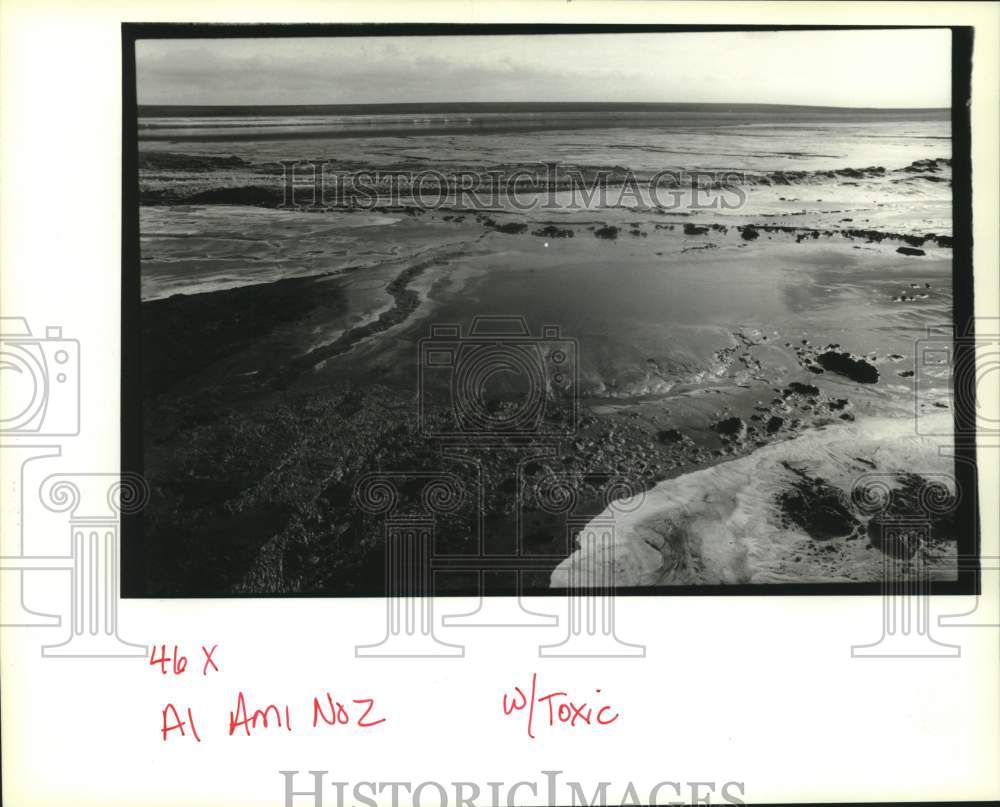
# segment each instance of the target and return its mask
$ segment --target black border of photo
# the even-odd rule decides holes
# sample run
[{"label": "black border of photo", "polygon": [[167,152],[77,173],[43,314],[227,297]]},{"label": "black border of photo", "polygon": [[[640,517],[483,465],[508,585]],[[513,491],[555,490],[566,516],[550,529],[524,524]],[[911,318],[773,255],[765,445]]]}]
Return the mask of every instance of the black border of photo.
[{"label": "black border of photo", "polygon": [[[955,361],[961,362],[963,352],[974,351],[974,283],[972,253],[971,77],[974,28],[961,26],[739,25],[619,25],[401,24],[247,24],[122,23],[122,80],[121,447],[121,473],[143,474],[143,442],[138,155],[138,135],[135,46],[138,39],[401,36],[668,33],[755,31],[950,29],[952,44],[953,305],[956,341]],[[981,592],[980,534],[975,436],[960,431],[958,410],[975,411],[975,400],[967,400],[955,408],[956,434],[963,434],[954,447],[956,483],[961,491],[974,491],[974,496],[962,496],[957,514],[959,566],[957,581],[932,581],[930,594],[973,595]],[[883,583],[830,583],[807,583],[671,586],[615,589],[617,595],[662,596],[783,596],[884,595]],[[143,513],[122,513],[122,551],[121,590],[124,598],[145,597],[143,551]],[[330,598],[349,597],[382,598],[375,595],[320,595],[315,594],[265,594],[174,595],[174,598]],[[525,592],[531,596],[566,595],[563,589]],[[517,591],[493,590],[484,596],[512,596]],[[959,391],[975,396],[973,388]]]}]

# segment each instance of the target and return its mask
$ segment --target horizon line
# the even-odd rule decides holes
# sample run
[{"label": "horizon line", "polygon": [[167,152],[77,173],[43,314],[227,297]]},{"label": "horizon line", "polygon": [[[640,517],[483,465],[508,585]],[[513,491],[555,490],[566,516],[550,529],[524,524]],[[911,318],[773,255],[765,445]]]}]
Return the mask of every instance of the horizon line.
[{"label": "horizon line", "polygon": [[448,101],[350,102],[266,103],[262,102],[233,104],[225,103],[161,103],[157,102],[137,103],[139,109],[146,107],[201,109],[293,108],[314,107],[337,108],[378,107],[382,108],[401,107],[411,108],[457,106],[510,106],[514,105],[544,107],[577,105],[582,106],[626,107],[637,106],[666,106],[737,107],[750,108],[775,107],[811,110],[890,111],[933,111],[950,110],[951,106],[894,107],[848,106],[780,103],[776,102],[709,102],[687,101],[683,102],[667,101],[559,101],[534,100],[530,101]]},{"label": "horizon line", "polygon": [[855,109],[862,110],[905,109],[928,110],[951,109],[950,106],[881,107],[867,106],[840,106],[832,104],[788,104],[775,101],[557,101],[536,100],[532,101],[359,101],[313,102],[290,104],[253,103],[247,104],[214,104],[138,103],[137,106],[153,106],[198,108],[221,107],[242,108],[258,106],[276,107],[327,106],[445,106],[451,105],[482,106],[520,104],[527,106],[542,106],[578,104],[612,106],[692,106],[793,107],[801,109]]}]

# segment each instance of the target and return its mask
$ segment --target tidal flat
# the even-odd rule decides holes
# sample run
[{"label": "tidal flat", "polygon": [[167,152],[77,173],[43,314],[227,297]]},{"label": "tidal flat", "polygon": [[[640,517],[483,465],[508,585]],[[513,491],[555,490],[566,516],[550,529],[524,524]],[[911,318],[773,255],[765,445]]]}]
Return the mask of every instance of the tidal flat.
[{"label": "tidal flat", "polygon": [[[938,579],[956,578],[956,535],[950,519],[936,516],[930,537],[901,543],[882,536],[879,518],[917,508],[921,485],[955,498],[950,460],[936,449],[946,441],[952,404],[947,365],[925,363],[919,349],[930,328],[950,333],[952,306],[950,142],[948,120],[894,117],[887,121],[813,120],[472,133],[458,132],[337,137],[338,171],[419,165],[445,175],[551,158],[579,168],[649,176],[664,167],[741,172],[736,207],[659,207],[616,196],[611,204],[481,208],[384,203],[305,209],[283,207],[280,159],[321,159],[326,141],[304,138],[140,139],[143,402],[145,472],[152,488],[144,539],[148,594],[382,594],[385,574],[384,523],[356,506],[355,485],[369,472],[456,472],[465,480],[466,497],[435,522],[435,553],[454,556],[488,553],[528,558],[521,585],[529,593],[608,573],[624,586],[876,581],[891,561],[904,572],[918,560]],[[573,344],[573,388],[544,387],[545,433],[528,440],[496,435],[489,445],[439,440],[455,419],[453,372],[421,373],[421,346],[442,323],[467,336],[475,319],[520,318],[545,362],[558,344]],[[525,392],[514,378],[493,378],[481,403],[498,419]],[[894,492],[879,515],[857,497],[858,482],[875,475]],[[435,575],[435,594],[468,593],[477,584],[474,572],[454,570]],[[573,492],[572,510],[550,507],[545,491],[556,482]],[[610,518],[616,529],[597,549],[579,537]],[[419,488],[400,488],[401,508],[419,505]],[[530,187],[524,192],[561,198],[566,188]]]}]

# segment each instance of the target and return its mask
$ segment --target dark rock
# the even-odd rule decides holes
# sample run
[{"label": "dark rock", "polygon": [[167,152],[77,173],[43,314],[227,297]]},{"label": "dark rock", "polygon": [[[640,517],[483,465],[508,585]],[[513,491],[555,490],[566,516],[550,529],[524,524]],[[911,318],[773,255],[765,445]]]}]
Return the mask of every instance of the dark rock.
[{"label": "dark rock", "polygon": [[951,160],[948,158],[927,158],[915,161],[909,165],[899,170],[910,173],[938,172],[944,166],[951,166]]},{"label": "dark rock", "polygon": [[711,427],[721,435],[727,437],[731,437],[735,439],[741,439],[746,436],[747,428],[746,424],[740,417],[730,417],[717,422]]},{"label": "dark rock", "polygon": [[759,239],[759,232],[753,227],[749,225],[740,229],[742,239],[749,241]]},{"label": "dark rock", "polygon": [[212,188],[193,193],[185,201],[191,204],[223,204],[257,206],[272,206],[280,194],[272,187],[248,186],[241,186],[237,187],[228,187]]},{"label": "dark rock", "polygon": [[699,226],[689,223],[685,223],[683,230],[684,234],[689,235],[699,235],[708,233],[709,229],[707,226]]},{"label": "dark rock", "polygon": [[777,416],[772,416],[768,421],[766,425],[767,434],[774,434],[780,430],[784,423],[784,418]]},{"label": "dark rock", "polygon": [[898,247],[896,252],[900,254],[914,256],[923,256],[927,253],[923,250],[910,247]]},{"label": "dark rock", "polygon": [[684,441],[686,439],[684,434],[678,430],[672,428],[670,429],[662,430],[657,433],[657,438],[659,442],[666,444],[672,444]]},{"label": "dark rock", "polygon": [[818,387],[810,384],[806,384],[798,382],[791,382],[784,390],[783,392],[786,396],[791,394],[810,395],[818,395],[820,391]]},{"label": "dark rock", "polygon": [[234,155],[227,156],[195,155],[189,155],[167,152],[144,152],[139,157],[139,169],[144,170],[210,171],[220,168],[237,168],[250,165],[246,161]]},{"label": "dark rock", "polygon": [[790,489],[779,494],[778,502],[784,521],[796,524],[814,540],[823,541],[851,535],[860,529],[861,524],[850,508],[848,500],[842,491],[821,478],[814,478],[785,464],[789,469],[795,471],[800,477]]},{"label": "dark rock", "polygon": [[542,237],[553,238],[557,238],[574,237],[574,231],[570,228],[560,228],[554,225],[548,225],[540,229],[533,231],[533,235]]},{"label": "dark rock", "polygon": [[615,226],[607,225],[594,230],[595,237],[612,240],[617,239],[619,232],[619,228]]},{"label": "dark rock", "polygon": [[514,222],[509,222],[511,223],[495,226],[496,231],[506,234],[519,234],[524,232],[528,226],[526,223]]},{"label": "dark rock", "polygon": [[879,379],[879,371],[875,366],[862,359],[852,357],[848,352],[827,351],[818,357],[818,361],[826,370],[837,373],[859,383],[877,383]]}]

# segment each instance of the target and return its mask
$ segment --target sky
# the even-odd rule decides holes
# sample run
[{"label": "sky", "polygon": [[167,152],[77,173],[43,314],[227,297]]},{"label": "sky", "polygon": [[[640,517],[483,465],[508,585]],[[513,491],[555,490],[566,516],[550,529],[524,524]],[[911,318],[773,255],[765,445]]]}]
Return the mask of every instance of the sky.
[{"label": "sky", "polygon": [[873,31],[824,31],[490,36],[145,40],[136,42],[138,100],[140,104],[236,105],[507,101],[581,101],[762,103],[885,108],[950,106],[950,33],[946,30],[877,30]]}]

